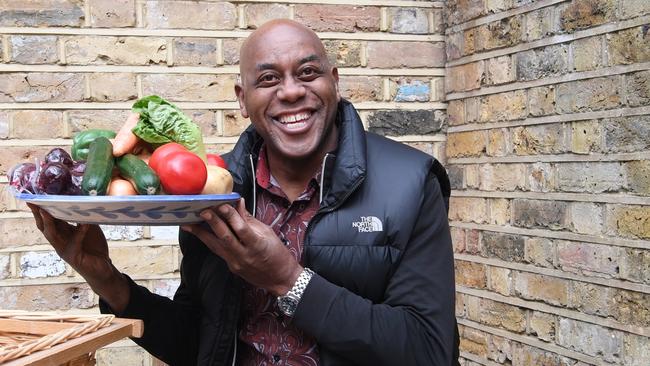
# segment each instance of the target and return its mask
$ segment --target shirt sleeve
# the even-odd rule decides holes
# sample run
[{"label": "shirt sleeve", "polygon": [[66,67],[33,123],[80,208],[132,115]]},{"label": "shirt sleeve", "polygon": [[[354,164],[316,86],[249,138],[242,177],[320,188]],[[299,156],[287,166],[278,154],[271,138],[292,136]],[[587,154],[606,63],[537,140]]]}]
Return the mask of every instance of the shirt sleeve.
[{"label": "shirt sleeve", "polygon": [[152,293],[146,288],[137,284],[128,276],[130,291],[129,303],[122,313],[117,313],[112,310],[109,305],[100,298],[99,305],[102,313],[112,313],[119,317],[141,319],[144,323],[144,332],[142,337],[131,339],[136,343],[144,348],[150,353],[168,364],[179,365],[189,365],[196,364],[197,353],[199,342],[199,321],[201,313],[200,303],[190,290],[190,285],[187,280],[196,277],[193,273],[201,262],[196,262],[198,253],[189,253],[185,252],[181,269],[181,283],[174,296],[174,300]]}]

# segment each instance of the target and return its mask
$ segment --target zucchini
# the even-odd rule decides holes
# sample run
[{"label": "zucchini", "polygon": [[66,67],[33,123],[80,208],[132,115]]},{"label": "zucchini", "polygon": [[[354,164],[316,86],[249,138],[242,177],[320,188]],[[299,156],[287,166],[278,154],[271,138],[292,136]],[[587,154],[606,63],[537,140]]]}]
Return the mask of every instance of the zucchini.
[{"label": "zucchini", "polygon": [[112,144],[106,137],[100,136],[93,140],[89,146],[89,150],[86,162],[86,166],[83,177],[81,186],[83,194],[92,196],[101,195],[105,195],[112,176],[112,172],[114,165],[114,159],[112,153]]},{"label": "zucchini", "polygon": [[160,181],[157,175],[143,160],[132,154],[126,154],[116,159],[116,164],[122,177],[130,181],[136,189],[139,194],[146,195],[156,195],[160,190]]}]

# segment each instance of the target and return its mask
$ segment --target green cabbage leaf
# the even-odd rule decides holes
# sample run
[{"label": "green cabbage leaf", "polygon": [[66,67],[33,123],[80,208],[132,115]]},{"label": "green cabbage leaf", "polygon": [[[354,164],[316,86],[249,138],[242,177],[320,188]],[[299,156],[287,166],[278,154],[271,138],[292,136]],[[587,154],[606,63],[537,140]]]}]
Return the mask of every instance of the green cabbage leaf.
[{"label": "green cabbage leaf", "polygon": [[136,101],[132,107],[132,111],[140,114],[139,121],[132,130],[133,133],[145,141],[157,147],[168,142],[175,142],[184,146],[189,150],[193,152],[206,161],[206,153],[200,128],[176,106],[160,97],[155,95],[151,95],[142,98]]}]

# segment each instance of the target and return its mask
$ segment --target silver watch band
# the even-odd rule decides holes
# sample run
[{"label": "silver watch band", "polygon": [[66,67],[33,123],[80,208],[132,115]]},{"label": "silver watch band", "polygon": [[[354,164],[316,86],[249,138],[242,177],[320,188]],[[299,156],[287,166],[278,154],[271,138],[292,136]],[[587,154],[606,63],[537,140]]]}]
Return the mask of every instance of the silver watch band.
[{"label": "silver watch band", "polygon": [[301,273],[292,287],[287,294],[288,295],[293,297],[299,301],[302,297],[302,296],[314,273],[311,269],[305,267]]}]

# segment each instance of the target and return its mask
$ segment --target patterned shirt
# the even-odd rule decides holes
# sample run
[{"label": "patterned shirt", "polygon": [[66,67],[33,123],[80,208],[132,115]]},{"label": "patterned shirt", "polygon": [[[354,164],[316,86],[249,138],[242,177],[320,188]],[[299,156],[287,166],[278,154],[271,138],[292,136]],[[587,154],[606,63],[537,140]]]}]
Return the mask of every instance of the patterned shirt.
[{"label": "patterned shirt", "polygon": [[[318,349],[315,340],[293,325],[288,318],[284,316],[277,306],[275,297],[265,290],[248,285],[244,291],[242,314],[240,320],[239,335],[240,347],[238,364],[246,366],[279,365],[319,365]],[[298,261],[302,263],[301,257],[303,248],[303,242],[307,225],[318,209],[319,174],[311,179],[306,188],[298,198],[291,203],[270,173],[265,146],[261,147],[257,168],[256,178],[259,189],[256,208],[256,218],[270,226]]]}]

